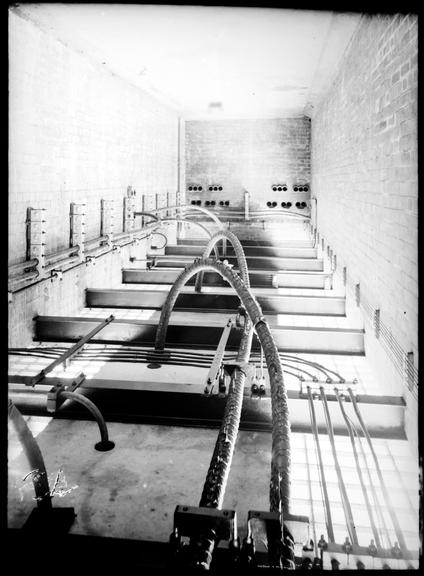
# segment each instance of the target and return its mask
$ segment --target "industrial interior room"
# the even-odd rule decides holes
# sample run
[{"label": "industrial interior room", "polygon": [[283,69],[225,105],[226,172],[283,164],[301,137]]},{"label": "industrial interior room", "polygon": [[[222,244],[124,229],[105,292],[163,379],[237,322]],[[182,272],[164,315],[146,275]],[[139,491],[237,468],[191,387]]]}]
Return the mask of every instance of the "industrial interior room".
[{"label": "industrial interior room", "polygon": [[373,13],[273,8],[119,4],[19,4],[9,6],[8,410],[7,544],[18,568],[34,571],[42,563],[46,571],[119,569],[124,574],[277,574],[285,570],[419,569],[421,557],[421,465],[418,442],[418,230],[417,87],[418,15],[411,12]]}]

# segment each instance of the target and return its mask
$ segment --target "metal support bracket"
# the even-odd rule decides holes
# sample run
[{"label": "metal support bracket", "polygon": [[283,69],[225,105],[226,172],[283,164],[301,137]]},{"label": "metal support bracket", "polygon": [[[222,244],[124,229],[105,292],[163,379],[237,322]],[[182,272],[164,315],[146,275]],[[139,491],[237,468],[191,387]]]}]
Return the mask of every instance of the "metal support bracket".
[{"label": "metal support bracket", "polygon": [[250,567],[254,567],[259,570],[273,570],[282,568],[282,557],[283,527],[281,521],[281,516],[278,512],[248,511],[247,535],[243,543],[242,554],[241,556],[243,564]]},{"label": "metal support bracket", "polygon": [[325,392],[330,394],[334,392],[334,388],[337,388],[341,396],[348,396],[347,390],[351,387],[354,391],[359,383],[357,379],[350,381],[340,380],[336,377],[334,380],[329,377],[324,381],[317,380],[307,380],[300,376],[300,392],[299,394],[301,398],[308,398],[307,388],[310,387],[312,395],[320,395],[320,388],[323,387]]},{"label": "metal support bracket", "polygon": [[99,324],[92,330],[84,336],[75,344],[59,357],[42,370],[25,385],[33,387],[44,379],[46,375],[59,365],[62,364],[66,367],[67,362],[76,354],[81,350],[84,345],[111,322],[114,320],[115,316],[111,315]]},{"label": "metal support bracket", "polygon": [[214,387],[217,381],[220,376],[222,365],[223,358],[228,339],[232,328],[234,324],[233,318],[229,318],[225,327],[224,328],[219,342],[211,365],[208,373],[204,390],[204,394],[208,395],[211,394]]},{"label": "metal support bracket", "polygon": [[217,544],[221,541],[227,542],[228,547],[233,553],[238,554],[239,548],[239,541],[237,533],[237,519],[235,510],[223,509],[219,510],[215,508],[186,506],[178,505],[175,510],[174,515],[174,528],[170,538],[171,550],[172,555],[177,562],[186,560],[191,563],[190,552],[195,555],[199,552],[196,546],[190,546],[191,541],[197,542],[203,538],[212,538],[213,542],[210,550],[206,554],[204,563],[208,570],[212,558],[212,554]]},{"label": "metal support bracket", "polygon": [[70,385],[60,384],[53,386],[48,393],[47,398],[47,411],[50,413],[55,413],[63,403],[65,400],[64,398],[60,398],[60,394],[64,391],[73,392],[84,382],[86,377],[84,373],[80,373],[71,383]]}]

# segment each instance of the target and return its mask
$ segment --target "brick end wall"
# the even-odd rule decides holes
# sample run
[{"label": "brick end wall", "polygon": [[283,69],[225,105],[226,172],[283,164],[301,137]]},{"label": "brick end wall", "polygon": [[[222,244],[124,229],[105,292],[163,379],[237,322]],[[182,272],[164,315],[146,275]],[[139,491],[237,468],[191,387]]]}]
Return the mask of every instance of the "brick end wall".
[{"label": "brick end wall", "polygon": [[[187,200],[202,199],[202,206],[205,200],[214,200],[218,203],[222,200],[229,200],[231,207],[244,208],[244,190],[250,192],[251,209],[267,208],[266,202],[276,200],[280,206],[281,201],[291,200],[293,205],[298,200],[308,200],[310,192],[293,192],[292,187],[296,184],[310,184],[310,122],[308,117],[284,119],[192,121],[186,121],[186,188]],[[290,189],[286,192],[273,192],[271,186],[275,184],[287,184]],[[188,192],[188,185],[202,185],[202,192]],[[208,191],[210,185],[222,186],[222,191]]]}]

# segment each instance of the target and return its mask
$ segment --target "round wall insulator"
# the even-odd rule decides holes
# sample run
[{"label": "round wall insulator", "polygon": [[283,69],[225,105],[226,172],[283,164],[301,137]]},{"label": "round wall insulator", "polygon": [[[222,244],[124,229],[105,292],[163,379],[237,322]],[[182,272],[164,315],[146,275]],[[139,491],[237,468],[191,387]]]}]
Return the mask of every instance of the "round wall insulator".
[{"label": "round wall insulator", "polygon": [[217,205],[216,204],[215,200],[213,200],[209,203],[213,206]]},{"label": "round wall insulator", "polygon": [[273,206],[272,205],[272,204],[269,200],[267,203],[268,208],[269,207]]},{"label": "round wall insulator", "polygon": [[206,200],[208,201],[205,201],[205,205],[208,206],[210,205],[210,201]]},{"label": "round wall insulator", "polygon": [[213,190],[216,191],[218,190],[217,186],[214,186]]},{"label": "round wall insulator", "polygon": [[198,186],[198,190],[201,191],[202,190],[202,186]]},{"label": "round wall insulator", "polygon": [[221,200],[219,203],[220,206],[224,206],[224,201]]},{"label": "round wall insulator", "polygon": [[275,186],[273,186],[272,189],[274,192],[277,191],[277,187]]},{"label": "round wall insulator", "polygon": [[305,193],[306,191],[307,193],[309,189],[306,185],[304,188]]},{"label": "round wall insulator", "polygon": [[293,205],[292,204],[291,202],[287,202],[286,204],[287,208],[289,208]]},{"label": "round wall insulator", "polygon": [[196,205],[196,201],[194,200],[192,200],[191,203],[191,205]]},{"label": "round wall insulator", "polygon": [[197,191],[197,186],[194,186],[193,189],[193,191]]},{"label": "round wall insulator", "polygon": [[190,191],[192,191],[193,187],[192,189],[192,186],[189,186],[188,189]]},{"label": "round wall insulator", "polygon": [[306,207],[307,205],[307,203],[305,202],[300,203],[302,204],[302,207]]},{"label": "round wall insulator", "polygon": [[277,202],[275,201],[272,202],[272,207],[276,207],[277,206]]},{"label": "round wall insulator", "polygon": [[230,201],[226,200],[228,201],[225,201],[225,205],[228,206],[230,205]]},{"label": "round wall insulator", "polygon": [[298,191],[298,187],[296,185],[293,189],[294,191]]},{"label": "round wall insulator", "polygon": [[209,191],[212,191],[213,189],[213,187],[211,186],[209,186]]},{"label": "round wall insulator", "polygon": [[300,202],[296,202],[295,206],[298,208],[300,208]]},{"label": "round wall insulator", "polygon": [[278,188],[278,191],[282,191],[282,187],[280,185]]},{"label": "round wall insulator", "polygon": [[218,188],[219,191],[222,191],[223,189],[222,185],[221,187],[220,185]]},{"label": "round wall insulator", "polygon": [[197,200],[197,205],[200,206],[201,204],[201,200]]},{"label": "round wall insulator", "polygon": [[286,202],[282,202],[281,205],[281,207],[286,208]]},{"label": "round wall insulator", "polygon": [[287,191],[287,187],[285,185],[283,188],[283,191]]}]

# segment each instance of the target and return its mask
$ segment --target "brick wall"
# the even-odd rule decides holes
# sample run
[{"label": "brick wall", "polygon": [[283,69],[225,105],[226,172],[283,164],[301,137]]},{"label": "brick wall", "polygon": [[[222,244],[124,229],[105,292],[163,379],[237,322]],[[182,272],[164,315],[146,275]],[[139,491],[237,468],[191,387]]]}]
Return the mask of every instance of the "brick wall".
[{"label": "brick wall", "polygon": [[361,286],[361,292],[374,308],[380,308],[381,319],[391,330],[404,350],[413,351],[417,359],[417,294],[417,69],[417,19],[413,16],[363,16],[345,55],[334,82],[314,113],[312,119],[312,194],[317,197],[317,223],[319,232],[337,256],[338,266],[347,266],[348,275]]},{"label": "brick wall", "polygon": [[[69,210],[71,202],[86,202],[86,239],[96,238],[100,233],[100,207],[102,198],[115,201],[115,231],[120,232],[123,226],[123,199],[129,184],[137,191],[137,210],[142,208],[141,194],[151,195],[153,206],[159,193],[162,205],[167,192],[176,193],[178,186],[178,117],[173,111],[70,48],[19,15],[19,9],[9,11],[9,88],[10,92],[9,173],[9,265],[25,260],[26,240],[26,207],[46,208],[47,229],[45,253],[49,254],[69,245]],[[128,264],[129,248],[124,248],[121,255],[114,253],[98,259],[95,266],[82,266],[64,274],[62,280],[44,281],[14,295],[9,307],[9,346],[26,346],[32,341],[33,317],[38,314],[75,314],[85,303],[85,287],[111,287],[121,281],[121,267]],[[138,250],[142,257],[146,250],[146,243],[142,242]]]},{"label": "brick wall", "polygon": [[138,194],[175,193],[178,186],[177,162],[178,146],[178,119],[176,113],[81,54],[69,48],[57,39],[41,30],[29,20],[21,17],[18,12],[9,11],[9,72],[10,110],[9,165],[9,264],[19,262],[25,259],[25,223],[27,207],[46,208],[48,221],[46,254],[69,245],[69,202],[87,202],[87,240],[100,234],[100,199],[116,199],[116,230],[121,232],[123,199],[128,185],[133,185]]},{"label": "brick wall", "polygon": [[[267,200],[279,202],[294,199],[303,201],[309,197],[309,193],[292,191],[293,184],[307,184],[310,180],[310,122],[308,118],[250,120],[186,121],[186,192],[188,200],[195,199],[208,200],[229,200],[232,207],[244,207],[244,190],[250,191],[252,208],[266,208]],[[288,184],[288,192],[272,192],[272,184]],[[202,185],[202,192],[187,192],[188,185]],[[223,186],[223,191],[208,192],[209,185]]]}]

